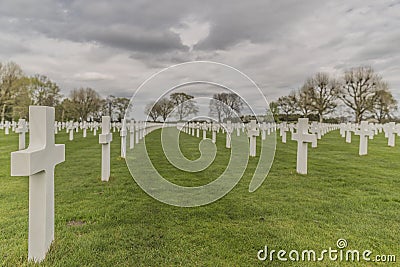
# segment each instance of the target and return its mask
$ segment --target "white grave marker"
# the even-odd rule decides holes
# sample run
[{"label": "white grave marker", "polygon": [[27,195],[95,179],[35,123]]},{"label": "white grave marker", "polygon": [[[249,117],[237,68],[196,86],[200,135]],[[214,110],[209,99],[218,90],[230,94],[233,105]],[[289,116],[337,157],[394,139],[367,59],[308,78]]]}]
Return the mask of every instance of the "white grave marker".
[{"label": "white grave marker", "polygon": [[367,121],[361,121],[360,128],[355,134],[360,136],[359,153],[360,157],[362,155],[367,155],[368,149],[368,140],[370,133],[370,131],[369,126]]},{"label": "white grave marker", "polygon": [[126,122],[124,118],[122,121],[122,127],[120,131],[121,143],[121,158],[125,158],[126,156],[126,141],[127,131]]},{"label": "white grave marker", "polygon": [[102,144],[102,173],[101,177],[102,181],[107,181],[109,180],[110,172],[110,143],[112,140],[112,133],[110,133],[110,116],[102,116],[102,132],[99,136],[99,143]]},{"label": "white grave marker", "polygon": [[51,107],[37,106],[29,106],[30,143],[27,149],[11,153],[11,176],[29,176],[29,225],[28,248],[28,260],[32,260],[39,262],[43,260],[54,238],[54,167],[65,160],[65,149],[64,145],[55,144],[54,129],[54,125],[55,109]]},{"label": "white grave marker", "polygon": [[28,128],[25,119],[19,119],[18,126],[16,129],[16,133],[20,134],[19,135],[19,150],[25,149],[25,133],[28,132]]},{"label": "white grave marker", "polygon": [[256,120],[251,120],[250,124],[249,125],[248,132],[247,134],[250,139],[250,156],[255,157],[256,155],[256,139],[258,135],[259,137],[259,127],[258,129]]},{"label": "white grave marker", "polygon": [[317,138],[318,137],[314,134],[309,134],[308,131],[308,118],[299,118],[298,121],[297,128],[297,132],[292,135],[292,140],[293,140],[297,141],[298,145],[297,150],[297,165],[296,169],[299,174],[307,174],[308,149],[308,143],[316,142]]}]

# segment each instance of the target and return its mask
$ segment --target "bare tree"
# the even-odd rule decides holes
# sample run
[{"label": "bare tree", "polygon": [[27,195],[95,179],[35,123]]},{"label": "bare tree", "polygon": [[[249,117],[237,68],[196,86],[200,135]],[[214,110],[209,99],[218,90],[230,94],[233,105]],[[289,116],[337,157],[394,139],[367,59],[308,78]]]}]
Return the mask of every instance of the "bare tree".
[{"label": "bare tree", "polygon": [[303,87],[309,96],[311,100],[311,108],[318,114],[320,122],[324,121],[323,120],[323,116],[330,113],[334,110],[337,105],[337,101],[341,88],[339,82],[333,79],[331,79],[327,73],[317,73],[314,77],[307,79]]},{"label": "bare tree", "polygon": [[155,123],[157,120],[160,116],[160,111],[158,103],[150,103],[146,105],[145,110],[145,115],[149,116]]},{"label": "bare tree", "polygon": [[231,119],[234,113],[241,115],[240,114],[243,108],[243,102],[240,96],[234,93],[218,93],[213,95],[213,99],[210,100],[210,105],[209,103],[210,111],[210,115],[214,115],[218,117],[219,122],[222,122],[223,119]]},{"label": "bare tree", "polygon": [[41,75],[36,75],[29,79],[29,87],[32,100],[35,105],[51,106],[54,107],[60,104],[61,97],[60,90],[59,86],[54,82],[50,80],[47,76]]},{"label": "bare tree", "polygon": [[374,70],[370,67],[361,66],[363,67],[353,68],[345,72],[344,77],[343,91],[340,95],[340,99],[342,100],[344,104],[351,108],[355,114],[355,120],[357,123],[361,121],[363,116],[366,111],[372,110],[374,104],[374,100],[375,94],[381,84],[382,78],[374,72]]},{"label": "bare tree", "polygon": [[164,97],[165,98],[160,99],[157,103],[159,111],[160,116],[162,117],[164,122],[165,122],[168,117],[173,110],[174,109],[174,105],[171,100],[168,99]]},{"label": "bare tree", "polygon": [[170,99],[176,109],[177,118],[181,121],[185,118],[191,114],[197,114],[198,112],[198,106],[197,108],[196,103],[193,99],[194,97],[185,93],[181,92],[177,92],[179,93],[174,93],[170,95]]},{"label": "bare tree", "polygon": [[306,117],[310,114],[311,114],[313,110],[311,94],[309,89],[307,87],[303,86],[303,87],[299,89],[295,95],[296,95],[296,107],[299,112],[300,112],[302,116]]},{"label": "bare tree", "polygon": [[397,102],[394,98],[388,87],[388,83],[381,83],[380,89],[376,91],[374,98],[372,111],[375,117],[380,123],[384,122],[384,120],[389,120],[393,111],[397,110]]},{"label": "bare tree", "polygon": [[288,119],[289,115],[294,113],[296,110],[296,97],[294,93],[294,91],[287,96],[285,96],[278,98],[277,102],[280,112],[284,113],[286,117],[286,121],[288,121]]},{"label": "bare tree", "polygon": [[100,110],[102,102],[100,97],[98,93],[94,90],[90,88],[82,88],[78,89],[74,89],[71,93],[70,96],[72,107],[76,112],[78,116],[74,119],[84,121],[88,119],[90,115],[94,115]]}]

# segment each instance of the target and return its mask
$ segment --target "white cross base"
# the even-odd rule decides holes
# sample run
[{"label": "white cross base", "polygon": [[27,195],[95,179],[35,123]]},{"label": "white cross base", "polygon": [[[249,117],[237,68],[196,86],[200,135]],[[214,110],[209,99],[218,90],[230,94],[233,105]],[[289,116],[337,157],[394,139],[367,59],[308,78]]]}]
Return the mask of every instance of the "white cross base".
[{"label": "white cross base", "polygon": [[28,260],[32,260],[39,262],[43,260],[54,238],[54,167],[65,160],[65,149],[64,145],[55,144],[54,131],[54,125],[55,111],[53,107],[35,106],[29,106],[30,143],[27,149],[11,153],[11,176],[29,176],[29,225],[28,248]]}]

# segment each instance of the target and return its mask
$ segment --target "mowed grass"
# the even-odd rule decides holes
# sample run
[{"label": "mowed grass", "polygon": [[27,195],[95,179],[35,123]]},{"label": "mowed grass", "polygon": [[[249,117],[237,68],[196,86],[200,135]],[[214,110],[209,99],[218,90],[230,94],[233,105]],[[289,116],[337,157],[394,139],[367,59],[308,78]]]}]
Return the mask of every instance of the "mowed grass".
[{"label": "mowed grass", "polygon": [[[84,139],[81,132],[75,135],[75,141],[68,141],[68,135],[63,131],[56,136],[56,143],[66,143],[66,161],[56,167],[55,182],[55,240],[42,266],[292,266],[355,266],[350,262],[329,261],[326,256],[324,262],[281,262],[277,260],[262,262],[257,259],[257,252],[267,245],[269,249],[290,251],[312,249],[318,253],[324,249],[336,249],[336,241],[340,238],[347,239],[348,249],[373,250],[372,256],[380,254],[395,254],[400,262],[400,147],[389,148],[382,133],[369,142],[369,155],[358,157],[358,137],[353,137],[352,144],[346,144],[337,131],[330,132],[321,139],[315,149],[309,148],[309,175],[296,175],[296,142],[288,140],[287,144],[282,144],[278,138],[275,160],[269,175],[262,186],[254,194],[247,191],[258,157],[250,159],[247,171],[237,186],[223,198],[209,205],[193,208],[182,208],[170,206],[156,201],[141,190],[130,175],[124,160],[120,158],[120,141],[118,133],[114,133],[111,154],[111,177],[108,183],[100,182],[101,148],[97,137],[88,132],[88,137]],[[10,153],[18,148],[18,137],[15,133],[7,136],[0,130],[0,265],[5,266],[27,266],[35,264],[27,262],[28,216],[28,177],[10,177]],[[169,165],[159,146],[160,131],[154,131],[145,138],[153,164],[172,182],[187,186],[196,186],[213,181],[224,169],[229,159],[229,150],[224,148],[225,136],[219,133],[217,142],[218,154],[214,162],[209,168],[196,175],[188,175]],[[194,159],[200,155],[198,148],[199,139],[182,133],[180,141],[183,153],[189,158]],[[357,266],[372,266],[373,262],[358,262]]]}]

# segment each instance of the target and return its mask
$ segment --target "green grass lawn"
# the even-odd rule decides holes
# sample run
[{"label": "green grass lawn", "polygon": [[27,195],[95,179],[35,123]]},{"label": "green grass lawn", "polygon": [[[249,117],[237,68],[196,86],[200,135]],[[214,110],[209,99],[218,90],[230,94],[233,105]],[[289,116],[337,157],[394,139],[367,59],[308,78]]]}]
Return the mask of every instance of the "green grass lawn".
[{"label": "green grass lawn", "polygon": [[[55,240],[42,266],[316,266],[354,266],[354,263],[328,261],[318,262],[262,262],[257,259],[257,252],[266,245],[271,249],[298,250],[312,249],[319,252],[330,247],[336,250],[336,242],[340,237],[348,241],[347,249],[372,250],[374,254],[395,254],[400,262],[400,147],[389,148],[383,133],[369,141],[369,155],[358,157],[358,137],[354,136],[351,144],[347,144],[336,130],[321,138],[316,149],[309,148],[308,175],[296,175],[296,143],[288,138],[288,144],[277,143],[276,157],[269,175],[262,186],[254,194],[247,191],[258,158],[251,159],[244,176],[236,187],[223,198],[209,205],[193,208],[181,208],[167,205],[155,200],[142,191],[130,175],[124,160],[120,158],[120,141],[118,133],[114,133],[111,154],[111,177],[108,183],[100,182],[101,147],[98,143],[98,137],[89,132],[86,139],[82,138],[82,133],[75,134],[75,141],[68,141],[68,135],[63,131],[56,136],[56,143],[66,143],[66,161],[56,167],[55,182]],[[28,177],[10,177],[10,152],[18,149],[18,137],[15,133],[7,136],[0,130],[0,265],[5,266],[19,266],[34,265],[27,262],[28,216]],[[211,181],[225,168],[229,155],[229,150],[225,149],[224,135],[220,134],[217,142],[218,152],[214,163],[207,169],[197,174],[188,175],[168,165],[159,145],[160,131],[155,131],[146,136],[149,152],[155,166],[172,182],[187,186],[197,186]],[[200,139],[181,133],[182,153],[193,159],[199,156],[198,145]],[[371,266],[375,263],[359,262],[358,266]]]}]

